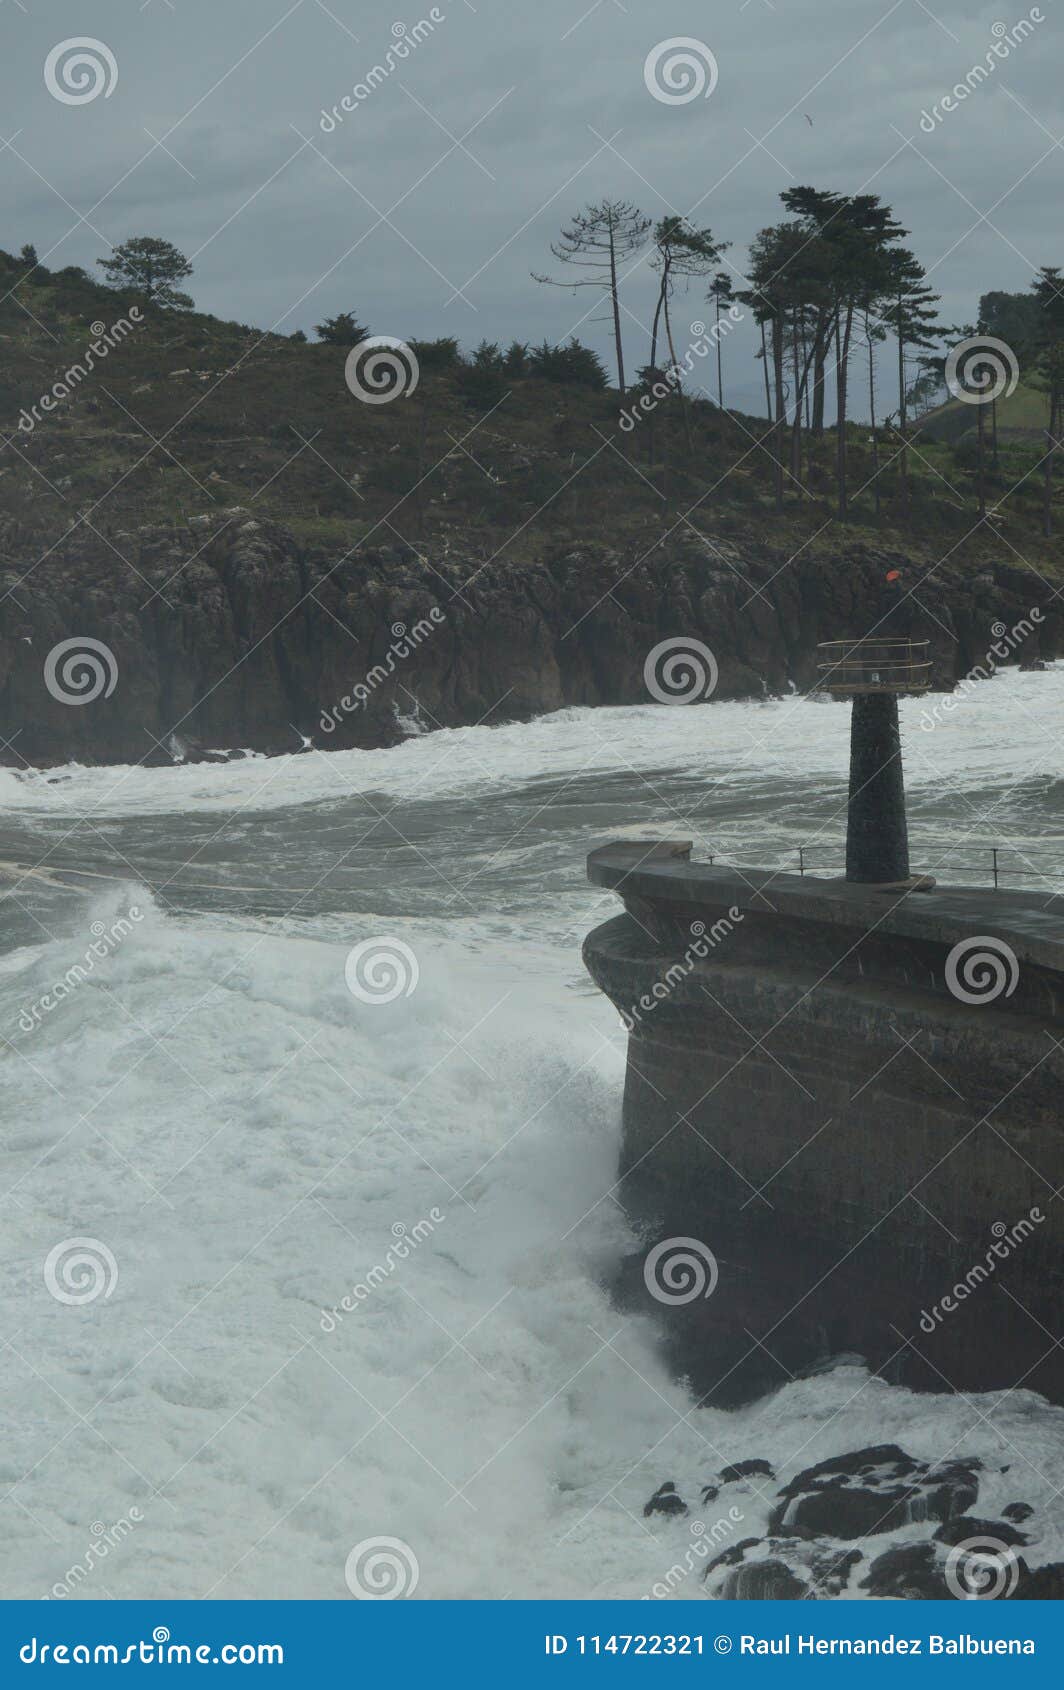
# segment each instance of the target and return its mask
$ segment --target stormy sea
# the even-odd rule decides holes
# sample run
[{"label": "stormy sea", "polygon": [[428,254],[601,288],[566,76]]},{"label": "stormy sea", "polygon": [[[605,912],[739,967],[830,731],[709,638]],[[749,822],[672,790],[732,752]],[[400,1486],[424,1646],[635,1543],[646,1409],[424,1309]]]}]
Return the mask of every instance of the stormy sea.
[{"label": "stormy sea", "polygon": [[[415,733],[393,748],[177,766],[3,770],[0,1032],[8,1055],[2,1186],[6,1226],[2,1579],[8,1597],[346,1597],[345,1562],[359,1541],[389,1539],[417,1558],[419,1597],[707,1597],[706,1566],[733,1542],[762,1536],[775,1489],[757,1470],[720,1482],[734,1463],[765,1463],[777,1480],[864,1446],[895,1443],[917,1461],[978,1461],[980,1517],[1025,1504],[1029,1564],[1061,1559],[1060,1512],[1045,1507],[1064,1485],[1064,1412],[1022,1388],[984,1398],[914,1393],[871,1376],[853,1355],[738,1410],[704,1408],[664,1366],[654,1321],[619,1310],[609,1295],[618,1262],[638,1246],[616,1188],[626,1037],[616,1013],[581,970],[581,938],[620,907],[585,882],[585,853],[608,838],[691,838],[696,856],[752,864],[840,872],[850,711],[798,696],[759,703],[566,711],[525,724]],[[1007,884],[1064,891],[1064,780],[1047,747],[1064,743],[1064,664],[1042,673],[1003,672],[970,696],[912,698],[901,703],[914,868],[957,882],[987,883],[994,846]],[[643,1508],[668,1483],[688,1510]],[[906,1541],[904,1520],[882,1546]]]}]

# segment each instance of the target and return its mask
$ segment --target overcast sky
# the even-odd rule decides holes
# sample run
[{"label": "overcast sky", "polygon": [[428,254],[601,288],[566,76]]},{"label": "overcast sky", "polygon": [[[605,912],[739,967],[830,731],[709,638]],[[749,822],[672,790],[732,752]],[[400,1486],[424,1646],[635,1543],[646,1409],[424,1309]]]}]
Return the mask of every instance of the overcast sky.
[{"label": "overcast sky", "polygon": [[[349,308],[376,333],[478,340],[561,340],[574,330],[608,357],[607,327],[589,296],[537,286],[529,271],[550,267],[548,243],[583,202],[607,195],[630,197],[652,216],[681,211],[732,243],[727,259],[741,277],[751,235],[781,214],[777,194],[794,182],[880,193],[894,208],[942,295],[946,321],[970,321],[986,288],[1025,289],[1039,264],[1064,261],[1060,214],[1064,125],[1060,0],[1040,0],[1041,24],[930,134],[920,118],[970,71],[1030,8],[962,0],[618,0],[442,0],[422,41],[327,134],[320,119],[385,59],[399,24],[411,31],[431,10],[414,0],[0,0],[2,84],[0,151],[6,249],[32,241],[48,266],[85,265],[134,232],[167,236],[194,260],[191,290],[200,309],[287,333]],[[50,50],[79,35],[104,43],[118,68],[112,93],[74,104],[50,93],[43,73]],[[655,97],[644,76],[648,53],[679,36],[703,45],[717,66],[713,92],[678,104]],[[646,362],[654,278],[644,259],[624,284],[630,367]],[[752,337],[741,329],[725,348],[730,401],[757,409],[761,390]],[[708,313],[695,291],[677,303],[678,336]]]}]

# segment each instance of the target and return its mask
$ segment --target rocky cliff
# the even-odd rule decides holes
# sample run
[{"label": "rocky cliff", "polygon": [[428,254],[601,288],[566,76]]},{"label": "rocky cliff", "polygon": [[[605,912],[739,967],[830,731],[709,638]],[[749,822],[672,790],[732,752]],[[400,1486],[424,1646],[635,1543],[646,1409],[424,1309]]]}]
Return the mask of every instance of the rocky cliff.
[{"label": "rocky cliff", "polygon": [[852,430],[850,522],[837,521],[831,435],[808,438],[778,507],[770,426],[693,394],[665,398],[637,428],[625,430],[616,395],[587,373],[548,373],[524,360],[489,373],[450,342],[416,342],[420,379],[384,403],[365,404],[346,375],[349,348],[263,332],[193,311],[143,310],[122,337],[99,341],[100,325],[132,322],[134,300],[70,265],[59,271],[0,251],[0,755],[8,761],[157,760],[224,749],[387,744],[416,716],[426,727],[526,717],[563,706],[646,702],[645,659],[663,639],[700,641],[718,665],[717,698],[759,697],[813,682],[816,640],[866,632],[878,621],[885,576],[900,569],[914,627],[931,640],[942,685],[981,661],[994,636],[1042,607],[1041,656],[1058,649],[1060,556],[1043,534],[1044,496],[1036,460],[1002,444],[1000,463],[976,488],[970,467],[943,446],[902,453],[884,436],[877,456],[863,427]]},{"label": "rocky cliff", "polygon": [[795,557],[734,526],[720,536],[675,533],[646,557],[590,542],[514,562],[453,543],[381,546],[349,552],[299,544],[287,527],[238,507],[182,526],[148,527],[121,536],[121,551],[93,533],[23,578],[9,568],[0,587],[0,708],[5,762],[163,761],[212,749],[291,750],[305,737],[323,746],[375,746],[393,742],[414,717],[427,727],[520,719],[565,706],[647,703],[644,661],[657,642],[677,636],[708,646],[719,666],[718,699],[758,697],[812,684],[816,641],[862,632],[875,623],[886,571],[899,568],[913,608],[913,631],[931,640],[938,684],[948,685],[981,661],[993,640],[1039,607],[1046,619],[1015,657],[1054,656],[1062,642],[1059,602],[1034,573],[1010,563],[927,566],[860,539],[842,552]]}]

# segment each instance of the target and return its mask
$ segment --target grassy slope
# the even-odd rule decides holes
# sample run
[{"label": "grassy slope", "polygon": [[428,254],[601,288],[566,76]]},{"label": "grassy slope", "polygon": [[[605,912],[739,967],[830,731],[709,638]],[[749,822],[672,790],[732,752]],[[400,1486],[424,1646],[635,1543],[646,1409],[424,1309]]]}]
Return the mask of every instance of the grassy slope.
[{"label": "grassy slope", "polygon": [[[1049,423],[1048,399],[1045,393],[1020,382],[1013,394],[1000,400],[997,405],[997,424],[999,440],[1038,442],[1044,435]],[[954,444],[963,434],[975,434],[977,423],[975,407],[952,399],[930,411],[920,425],[923,433],[929,438]]]},{"label": "grassy slope", "polygon": [[[657,465],[649,463],[647,422],[628,435],[617,429],[616,395],[539,381],[517,380],[494,410],[463,396],[452,374],[424,372],[416,396],[376,407],[358,402],[344,384],[344,349],[304,344],[196,313],[155,316],[131,334],[29,437],[17,431],[18,418],[86,348],[93,320],[111,325],[129,301],[75,272],[41,272],[19,282],[24,266],[0,257],[0,429],[11,444],[0,450],[0,561],[23,571],[39,551],[63,559],[62,535],[84,515],[117,546],[142,527],[219,513],[237,504],[288,524],[302,541],[334,551],[406,540],[521,561],[565,545],[597,541],[639,555],[681,518],[711,534],[755,535],[769,546],[844,555],[847,532],[832,518],[834,442],[822,441],[804,470],[807,494],[789,484],[787,512],[774,513],[763,420],[725,414],[705,402],[688,405],[689,447],[679,402],[670,401],[655,414]],[[870,485],[872,461],[867,427],[852,429],[853,519],[866,536],[930,562],[947,553],[973,564],[1010,553],[993,530],[976,531],[972,475],[950,447],[921,436],[912,455],[913,518],[903,527],[894,449],[882,442],[881,517],[876,522]],[[1040,491],[1032,448],[1009,445],[992,498],[1021,483],[1004,505],[1003,535],[1043,573],[1057,573],[1056,548],[1039,538]]]}]

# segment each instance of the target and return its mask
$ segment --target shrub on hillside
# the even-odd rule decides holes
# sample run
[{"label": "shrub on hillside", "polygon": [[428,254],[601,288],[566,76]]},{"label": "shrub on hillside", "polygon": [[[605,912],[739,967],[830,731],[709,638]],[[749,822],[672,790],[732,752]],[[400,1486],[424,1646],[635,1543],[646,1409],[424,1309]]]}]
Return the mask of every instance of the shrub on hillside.
[{"label": "shrub on hillside", "polygon": [[459,390],[470,403],[481,409],[490,409],[503,399],[508,389],[503,356],[497,344],[482,341],[469,360],[460,365],[457,378]]},{"label": "shrub on hillside", "polygon": [[557,382],[583,386],[599,390],[607,386],[606,372],[598,355],[591,349],[584,346],[573,337],[566,345],[555,346],[546,341],[529,353],[529,374]]},{"label": "shrub on hillside", "polygon": [[411,339],[407,343],[416,356],[421,371],[454,369],[461,360],[458,340],[452,337],[444,337],[439,339],[430,341]]},{"label": "shrub on hillside", "polygon": [[369,337],[369,330],[358,324],[352,312],[342,312],[315,326],[315,332],[323,343],[332,345],[355,346]]}]

